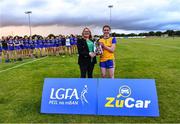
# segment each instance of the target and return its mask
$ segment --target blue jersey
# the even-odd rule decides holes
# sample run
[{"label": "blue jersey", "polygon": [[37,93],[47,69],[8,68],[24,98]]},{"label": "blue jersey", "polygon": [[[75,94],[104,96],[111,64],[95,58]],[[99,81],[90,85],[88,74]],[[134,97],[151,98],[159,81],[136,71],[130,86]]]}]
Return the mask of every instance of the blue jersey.
[{"label": "blue jersey", "polygon": [[47,40],[45,39],[42,40],[43,44],[43,47],[46,47],[47,45]]},{"label": "blue jersey", "polygon": [[58,38],[56,39],[55,40],[55,46],[58,47],[60,46],[60,39]]},{"label": "blue jersey", "polygon": [[47,45],[50,46],[51,44],[51,40],[47,40]]},{"label": "blue jersey", "polygon": [[34,44],[34,45],[38,45],[38,40],[33,40]]},{"label": "blue jersey", "polygon": [[65,46],[66,44],[66,39],[65,38],[61,38],[61,42],[62,46]]},{"label": "blue jersey", "polygon": [[23,40],[21,40],[19,41],[20,45],[24,45],[23,42]]},{"label": "blue jersey", "polygon": [[38,42],[39,46],[38,44],[38,48],[43,48],[43,40],[39,39]]},{"label": "blue jersey", "polygon": [[24,41],[23,39],[23,44],[26,46],[30,45],[29,44],[29,42],[26,38]]},{"label": "blue jersey", "polygon": [[29,41],[30,40],[26,39],[24,41],[23,39],[24,48],[27,49],[29,48]]},{"label": "blue jersey", "polygon": [[13,46],[14,45],[14,41],[12,40],[8,40],[8,44],[9,46]]},{"label": "blue jersey", "polygon": [[74,40],[73,37],[68,38],[70,39],[70,44],[73,45],[74,44]]},{"label": "blue jersey", "polygon": [[18,40],[14,40],[14,44],[15,46],[19,46],[20,45],[20,41]]},{"label": "blue jersey", "polygon": [[55,39],[55,44],[58,45],[59,43],[59,39]]},{"label": "blue jersey", "polygon": [[28,43],[30,44],[28,45],[33,45],[35,43],[31,40],[30,39]]},{"label": "blue jersey", "polygon": [[39,41],[38,39],[38,44],[41,45],[43,45],[43,41],[40,39]]},{"label": "blue jersey", "polygon": [[8,39],[8,50],[12,51],[13,49],[14,51],[14,41],[10,39],[9,41]]},{"label": "blue jersey", "polygon": [[55,39],[51,39],[50,42],[50,47],[54,47],[55,45]]},{"label": "blue jersey", "polygon": [[15,50],[17,50],[21,49],[20,45],[20,41],[18,40],[14,40],[14,42],[15,48],[14,46]]},{"label": "blue jersey", "polygon": [[74,42],[74,45],[78,44],[77,43],[77,38],[75,37],[73,38]]},{"label": "blue jersey", "polygon": [[62,46],[62,38],[60,38],[59,41],[60,46]]},{"label": "blue jersey", "polygon": [[28,45],[29,40],[28,42],[28,40],[23,40],[23,44],[26,45]]},{"label": "blue jersey", "polygon": [[2,52],[2,44],[0,40],[0,52]]},{"label": "blue jersey", "polygon": [[19,41],[20,45],[20,49],[24,49],[25,48],[23,42],[23,40],[21,40]]},{"label": "blue jersey", "polygon": [[52,41],[51,39],[51,44],[54,45],[56,41],[55,40],[54,38]]},{"label": "blue jersey", "polygon": [[46,40],[44,38],[42,41],[43,45],[47,44],[46,43]]},{"label": "blue jersey", "polygon": [[34,41],[33,40],[29,40],[29,47],[30,49],[34,49],[35,48]]},{"label": "blue jersey", "polygon": [[48,39],[46,40],[45,41],[45,46],[46,48],[50,47],[51,44],[49,39]]}]

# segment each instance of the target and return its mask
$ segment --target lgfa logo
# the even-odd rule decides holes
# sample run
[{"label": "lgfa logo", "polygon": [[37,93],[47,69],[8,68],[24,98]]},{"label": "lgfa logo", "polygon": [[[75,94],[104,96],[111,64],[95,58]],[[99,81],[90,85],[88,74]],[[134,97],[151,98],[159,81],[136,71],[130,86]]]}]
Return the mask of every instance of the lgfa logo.
[{"label": "lgfa logo", "polygon": [[88,101],[86,98],[86,94],[88,93],[88,86],[86,85],[85,84],[81,92],[77,92],[79,91],[75,88],[62,88],[54,89],[56,88],[51,88],[50,99],[49,104],[54,104],[69,105],[78,105],[79,103],[79,101],[80,99],[83,106],[84,104],[89,102]]},{"label": "lgfa logo", "polygon": [[120,87],[119,90],[119,94],[115,97],[108,97],[106,98],[107,102],[105,103],[105,107],[116,108],[148,108],[151,102],[150,100],[139,100],[139,99],[137,100],[131,97],[129,96],[131,96],[131,92],[132,92],[130,87],[126,85],[124,85]]}]

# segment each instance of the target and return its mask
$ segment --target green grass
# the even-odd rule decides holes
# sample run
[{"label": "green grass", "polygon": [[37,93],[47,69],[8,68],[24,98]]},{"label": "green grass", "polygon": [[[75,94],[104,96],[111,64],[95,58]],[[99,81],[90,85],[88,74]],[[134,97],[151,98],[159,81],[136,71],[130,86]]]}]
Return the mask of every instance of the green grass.
[{"label": "green grass", "polygon": [[[79,77],[80,74],[79,69],[77,62],[77,56],[69,57],[49,57],[11,70],[0,73],[0,122],[70,122],[68,123],[76,122],[137,122],[135,123],[142,122],[157,122],[180,122],[180,63],[180,38],[175,38],[174,40],[171,38],[150,38],[146,39],[124,39],[118,40],[116,51],[116,65],[115,78],[154,78],[156,82],[158,96],[160,111],[160,117],[156,118],[146,117],[125,117],[103,116],[79,115],[60,115],[56,114],[52,115],[48,114],[40,114],[40,107],[42,91],[44,78],[48,77],[73,78]],[[21,61],[16,63],[0,64],[0,71],[14,66],[22,63]],[[97,63],[94,72],[94,77],[100,77],[100,71]],[[25,60],[25,62],[33,60]]]}]

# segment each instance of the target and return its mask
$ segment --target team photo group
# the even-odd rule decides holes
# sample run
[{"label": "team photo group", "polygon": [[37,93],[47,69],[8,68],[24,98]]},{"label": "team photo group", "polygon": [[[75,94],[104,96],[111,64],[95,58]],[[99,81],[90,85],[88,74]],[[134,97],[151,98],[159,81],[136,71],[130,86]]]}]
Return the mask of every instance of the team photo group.
[{"label": "team photo group", "polygon": [[17,61],[22,61],[23,59],[38,58],[48,56],[60,56],[65,57],[66,55],[68,56],[72,56],[73,54],[78,56],[78,62],[80,70],[80,77],[85,79],[87,75],[88,78],[93,78],[93,73],[94,67],[97,62],[97,57],[99,57],[99,64],[101,72],[101,76],[102,78],[106,78],[106,73],[108,73],[110,78],[114,78],[115,59],[114,54],[115,49],[116,39],[115,37],[111,37],[111,27],[108,25],[104,25],[102,29],[103,35],[99,37],[93,37],[90,29],[86,27],[82,30],[82,35],[77,36],[72,34],[70,36],[58,35],[60,36],[49,35],[48,37],[44,37],[37,35],[31,36],[26,36],[22,37],[18,36],[12,37],[14,36],[3,37],[1,38],[0,43],[0,61],[2,62],[9,63],[13,63]]},{"label": "team photo group", "polygon": [[71,55],[77,53],[77,46],[76,48],[77,40],[77,36],[75,36],[71,34],[70,36],[58,35],[60,36],[49,35],[48,37],[44,37],[37,35],[27,37],[29,36],[26,36],[22,37],[18,36],[12,37],[14,36],[3,37],[1,38],[0,42],[1,62],[3,59],[5,63],[20,61],[21,61],[26,58],[35,58],[47,56],[56,55]]}]

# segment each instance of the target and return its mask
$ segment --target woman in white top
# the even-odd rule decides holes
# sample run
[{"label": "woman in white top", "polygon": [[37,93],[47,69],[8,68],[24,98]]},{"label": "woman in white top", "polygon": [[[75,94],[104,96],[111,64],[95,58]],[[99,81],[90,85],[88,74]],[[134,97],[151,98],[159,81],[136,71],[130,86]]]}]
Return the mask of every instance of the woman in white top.
[{"label": "woman in white top", "polygon": [[66,36],[66,54],[71,55],[71,47],[70,40],[69,36]]}]

